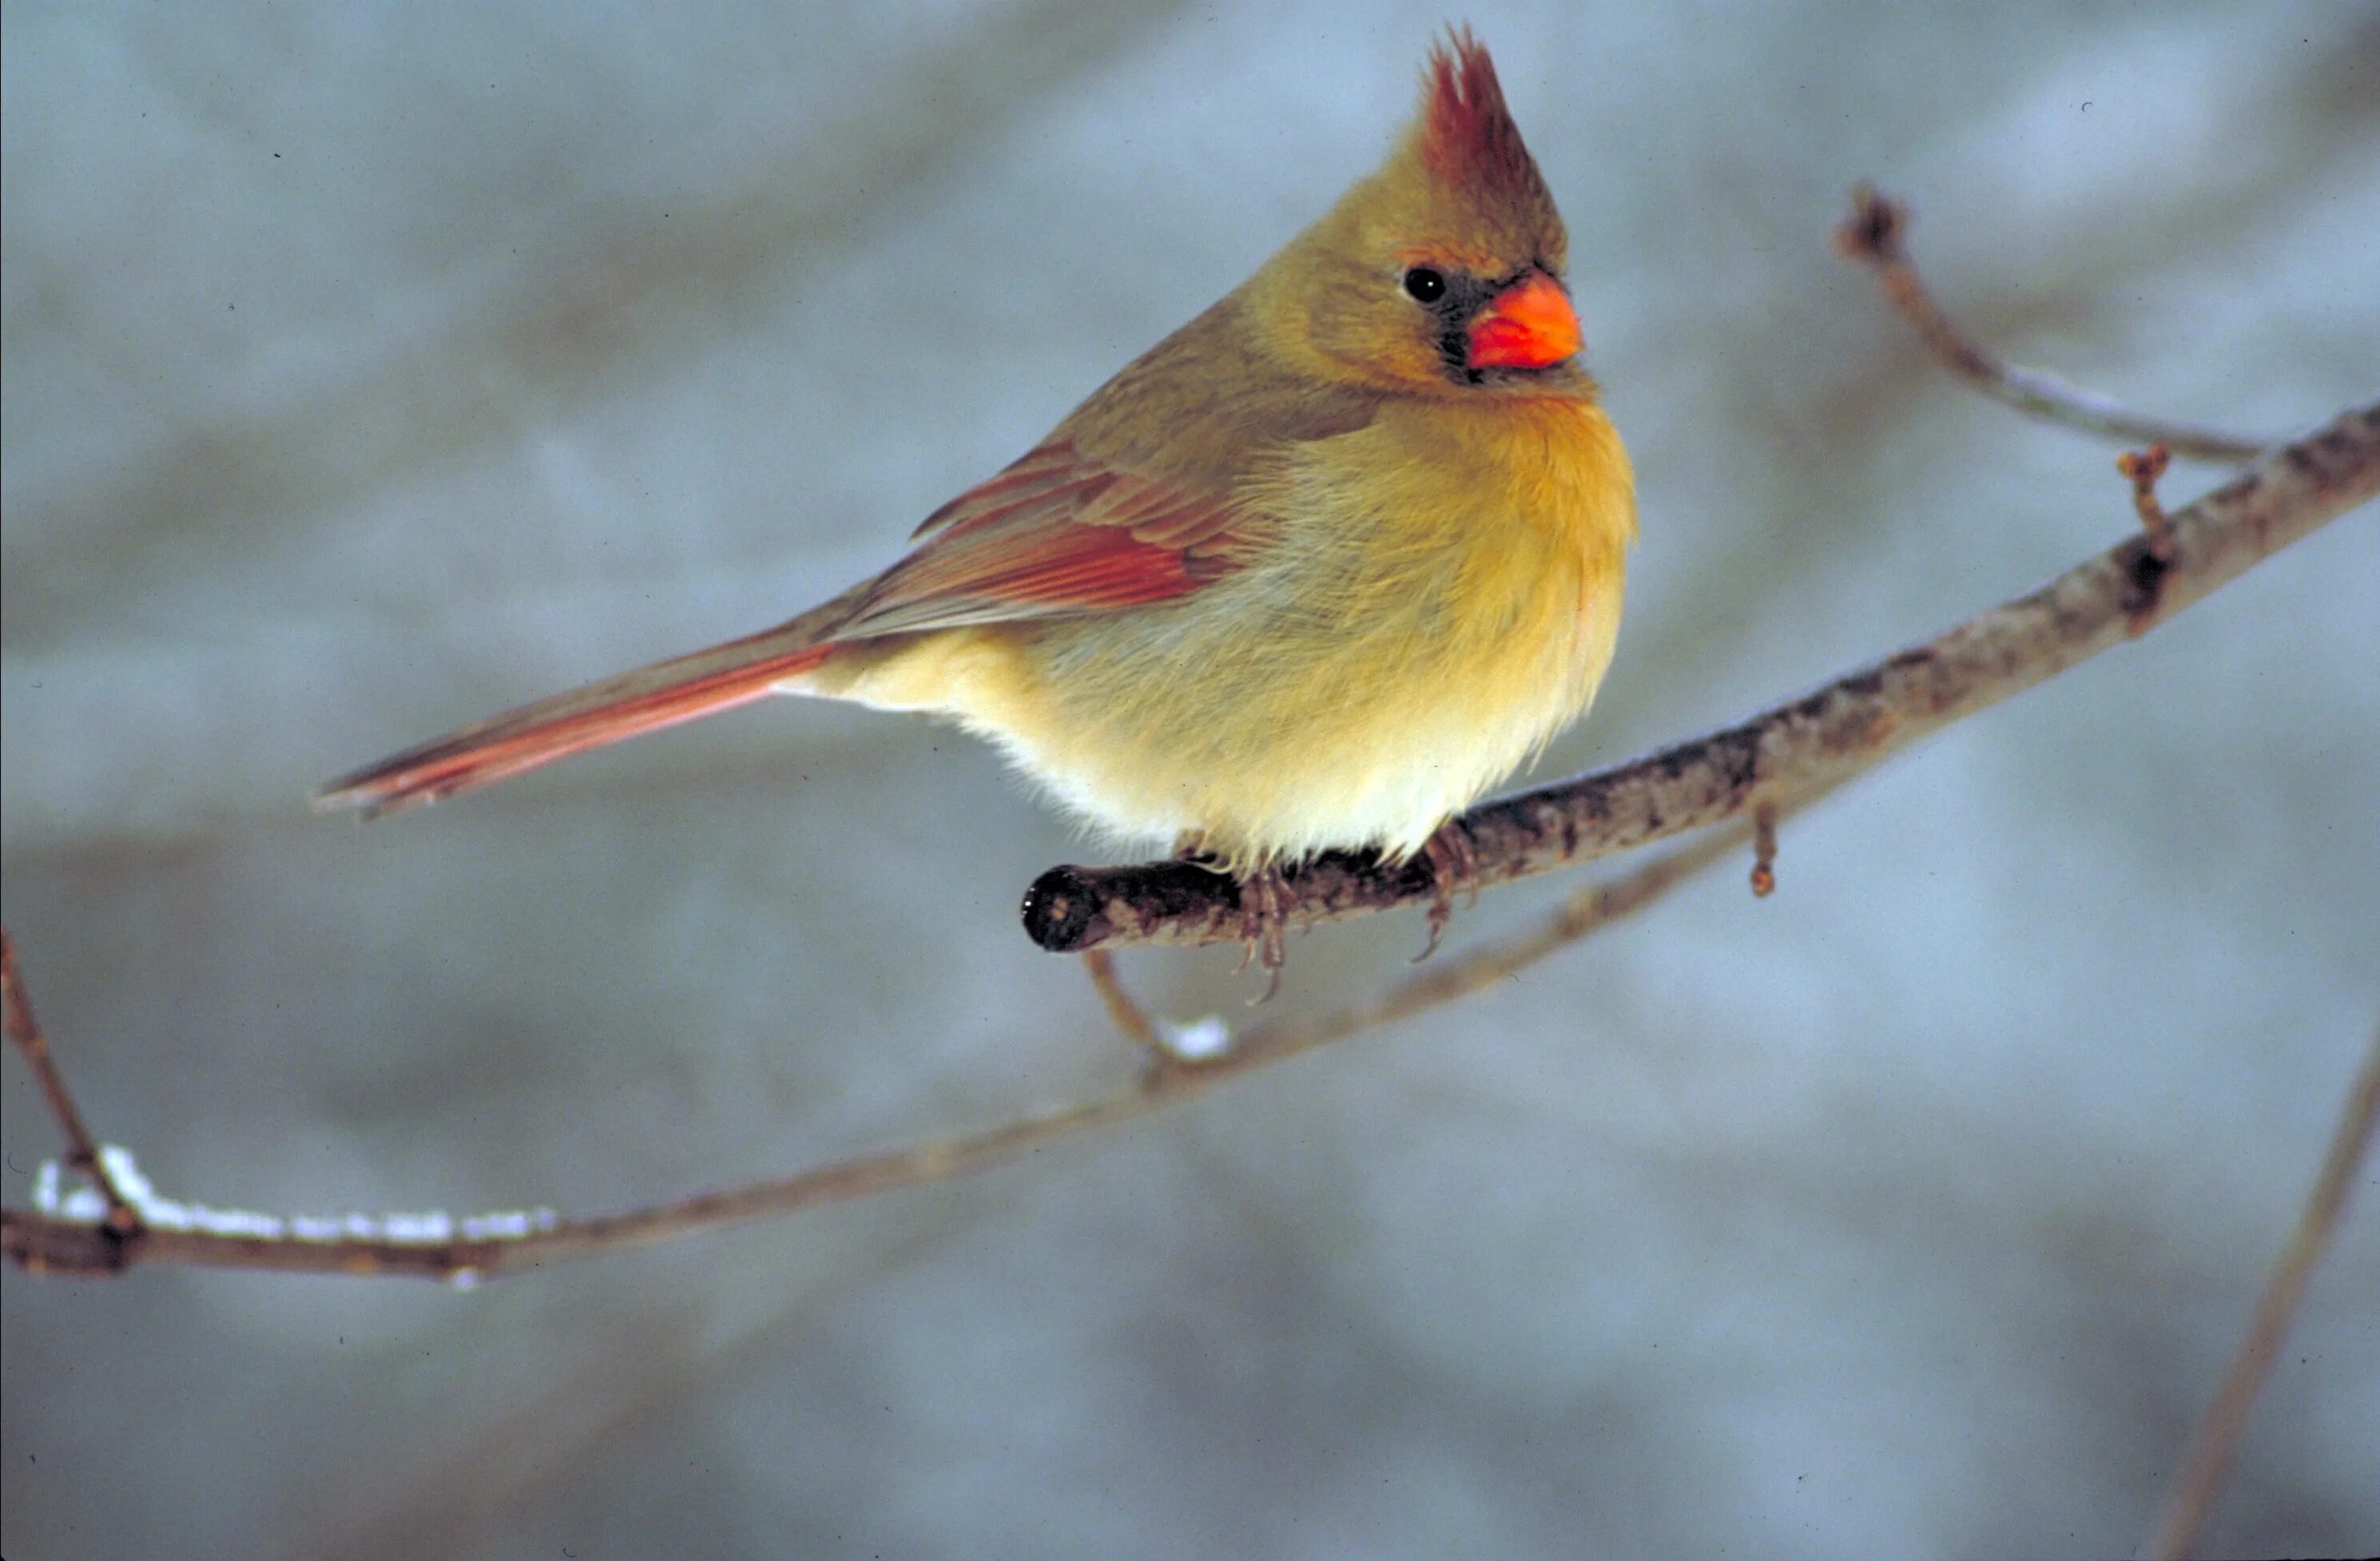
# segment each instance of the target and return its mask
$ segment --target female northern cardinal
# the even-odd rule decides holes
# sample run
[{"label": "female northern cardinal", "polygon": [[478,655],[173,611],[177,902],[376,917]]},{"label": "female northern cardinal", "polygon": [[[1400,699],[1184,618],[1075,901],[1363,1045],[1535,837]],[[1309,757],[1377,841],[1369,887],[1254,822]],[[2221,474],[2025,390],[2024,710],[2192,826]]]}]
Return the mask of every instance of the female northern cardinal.
[{"label": "female northern cardinal", "polygon": [[[447,797],[583,750],[783,692],[937,713],[990,737],[1072,810],[1123,834],[1175,838],[1257,881],[1259,904],[1277,905],[1279,865],[1325,848],[1375,846],[1400,860],[1427,850],[1443,883],[1460,851],[1439,827],[1585,708],[1612,655],[1635,519],[1630,463],[1576,358],[1582,335],[1565,287],[1563,224],[1507,109],[1489,57],[1465,30],[1431,52],[1419,115],[1385,163],[1226,297],[1116,375],[1019,461],[929,516],[914,551],[883,573],[781,626],[532,704],[387,759],[326,787],[319,801],[376,814]],[[1268,964],[1279,964],[1278,911],[1264,928]]]}]

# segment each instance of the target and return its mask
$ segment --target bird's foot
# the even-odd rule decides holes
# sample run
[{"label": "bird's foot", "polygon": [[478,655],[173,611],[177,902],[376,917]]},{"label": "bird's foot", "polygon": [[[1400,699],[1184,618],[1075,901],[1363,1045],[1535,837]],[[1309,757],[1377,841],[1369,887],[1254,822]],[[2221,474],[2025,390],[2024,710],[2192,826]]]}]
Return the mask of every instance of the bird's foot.
[{"label": "bird's foot", "polygon": [[1459,819],[1450,818],[1428,838],[1422,850],[1433,874],[1433,900],[1427,915],[1428,932],[1426,946],[1412,961],[1416,964],[1435,951],[1451,917],[1455,892],[1466,891],[1469,905],[1475,907],[1481,888],[1476,853],[1471,837]]},{"label": "bird's foot", "polygon": [[1269,974],[1267,989],[1250,1004],[1257,1007],[1268,1001],[1279,992],[1285,958],[1285,936],[1288,910],[1295,902],[1282,868],[1275,862],[1249,871],[1241,880],[1241,902],[1247,946],[1238,969],[1245,970],[1253,960]]},{"label": "bird's foot", "polygon": [[1245,946],[1236,972],[1245,972],[1253,962],[1268,974],[1267,989],[1249,1005],[1257,1007],[1270,1000],[1280,989],[1285,959],[1285,937],[1288,914],[1296,899],[1281,865],[1274,862],[1236,876],[1227,859],[1207,844],[1203,832],[1188,829],[1175,838],[1173,860],[1196,864],[1222,877],[1237,879]]}]

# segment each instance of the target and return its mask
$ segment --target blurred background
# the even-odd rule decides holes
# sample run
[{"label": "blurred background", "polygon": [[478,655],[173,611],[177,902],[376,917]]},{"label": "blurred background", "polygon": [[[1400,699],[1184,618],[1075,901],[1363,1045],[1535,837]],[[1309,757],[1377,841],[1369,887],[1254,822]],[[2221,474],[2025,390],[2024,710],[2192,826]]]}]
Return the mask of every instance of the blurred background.
[{"label": "blurred background", "polygon": [[[0,162],[5,339],[5,916],[85,1111],[172,1196],[261,1210],[618,1208],[999,1119],[1122,1084],[1132,1067],[1077,968],[1027,944],[1015,902],[1040,868],[1094,854],[977,744],[917,720],[787,701],[582,759],[467,802],[364,829],[307,812],[310,786],[394,747],[598,674],[774,623],[892,559],[918,516],[1022,451],[1108,373],[1231,286],[1375,162],[1406,115],[1439,8],[952,1],[913,7],[7,6]],[[152,1269],[107,1285],[5,1276],[0,1543],[13,1561],[132,1556],[2124,1555],[2140,1538],[2304,1192],[2380,1004],[2380,514],[2322,532],[2163,630],[1930,743],[1786,829],[1776,898],[1754,902],[1733,865],[1646,916],[1459,1007],[1265,1073],[1194,1106],[973,1179],[475,1289]],[[1861,175],[1912,202],[1916,257],[1956,316],[2005,351],[2158,410],[2277,434],[2325,419],[2380,380],[2380,30],[2369,6],[1635,6],[1512,3],[1471,10],[1568,220],[1590,360],[1637,458],[1645,532],[1616,672],[1541,774],[1608,761],[1736,716],[2046,579],[2134,524],[2109,446],[2022,421],[1934,370],[1827,235]],[[2369,1177],[2257,1413],[2206,1547],[2228,1555],[2369,1553],[2380,1540],[2380,1190]],[[1403,915],[1294,938],[1281,1012],[1347,1000],[1403,974],[1423,928]],[[1240,1016],[1261,984],[1213,951],[1126,956],[1125,979],[1169,1014]],[[0,1193],[19,1206],[57,1137],[10,1058]],[[1579,877],[1500,891],[1456,920],[1453,948],[1537,916]],[[2218,476],[2185,466],[2164,487],[2178,504]]]}]

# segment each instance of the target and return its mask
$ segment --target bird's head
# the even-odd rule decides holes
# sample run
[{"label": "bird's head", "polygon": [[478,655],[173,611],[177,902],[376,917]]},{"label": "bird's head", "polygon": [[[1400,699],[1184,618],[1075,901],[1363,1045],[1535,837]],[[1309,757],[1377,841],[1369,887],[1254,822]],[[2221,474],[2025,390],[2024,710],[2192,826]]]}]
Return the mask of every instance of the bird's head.
[{"label": "bird's head", "polygon": [[1582,393],[1590,384],[1573,363],[1583,336],[1562,277],[1568,240],[1560,215],[1507,108],[1490,57],[1465,28],[1434,49],[1425,68],[1421,110],[1386,163],[1258,272],[1245,294],[1261,336],[1298,365],[1339,381],[1418,393]]}]

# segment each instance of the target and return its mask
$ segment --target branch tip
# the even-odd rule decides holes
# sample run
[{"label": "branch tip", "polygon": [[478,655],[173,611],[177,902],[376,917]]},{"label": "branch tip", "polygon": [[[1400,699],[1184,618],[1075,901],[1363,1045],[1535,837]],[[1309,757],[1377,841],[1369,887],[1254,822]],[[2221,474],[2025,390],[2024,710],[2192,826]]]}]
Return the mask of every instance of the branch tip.
[{"label": "branch tip", "polygon": [[1777,833],[1777,810],[1773,803],[1763,802],[1755,810],[1754,841],[1755,861],[1750,875],[1750,887],[1755,898],[1766,898],[1774,892],[1777,883],[1774,868],[1778,847]]},{"label": "branch tip", "polygon": [[2051,375],[2010,365],[1951,321],[1937,304],[1907,255],[1908,209],[1864,181],[1852,190],[1852,211],[1833,234],[1837,251],[1871,270],[1888,305],[1912,327],[1942,366],[1983,393],[2033,417],[2115,439],[2166,445],[2174,454],[2203,460],[2235,463],[2252,459],[2274,442],[2138,413]]},{"label": "branch tip", "polygon": [[1881,192],[1872,182],[1861,181],[1851,190],[1852,212],[1833,230],[1836,249],[1849,259],[1873,266],[1893,265],[1901,260],[1908,220],[1907,209]]}]

